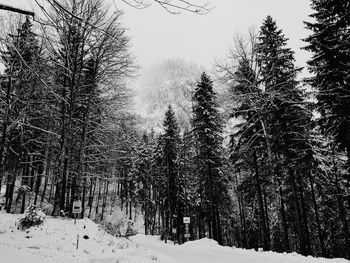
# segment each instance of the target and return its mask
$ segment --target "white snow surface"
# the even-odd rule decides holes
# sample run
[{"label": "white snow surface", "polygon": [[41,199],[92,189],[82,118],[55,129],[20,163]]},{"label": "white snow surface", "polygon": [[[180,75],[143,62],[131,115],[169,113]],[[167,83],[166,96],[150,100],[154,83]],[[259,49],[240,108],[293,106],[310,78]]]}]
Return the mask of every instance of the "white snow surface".
[{"label": "white snow surface", "polygon": [[[88,219],[78,220],[74,225],[74,220],[70,219],[47,217],[43,225],[23,231],[17,229],[19,215],[11,215],[0,211],[0,263],[148,263],[152,262],[163,263],[230,263],[234,262],[242,263],[350,263],[344,259],[330,259],[306,257],[293,253],[256,252],[256,251],[221,246],[215,241],[208,239],[204,239],[188,242],[182,245],[175,245],[170,241],[166,244],[156,236],[147,236],[139,234],[129,239],[113,237],[100,228],[92,221]],[[77,234],[79,234],[79,248],[76,250]],[[83,239],[84,234],[90,239]]]},{"label": "white snow surface", "polygon": [[166,244],[160,241],[158,236],[151,237],[138,234],[130,239],[137,243],[141,246],[161,253],[172,259],[171,263],[250,263],[350,263],[350,261],[341,258],[337,259],[314,258],[310,256],[306,257],[295,253],[257,252],[254,250],[247,250],[238,248],[221,246],[215,241],[207,238],[188,242],[182,245],[175,245],[170,241]]},{"label": "white snow surface", "polygon": [[[154,262],[155,255],[150,251],[139,247],[133,242],[125,238],[119,238],[111,236],[103,230],[99,229],[98,225],[88,219],[77,220],[75,225],[73,219],[61,218],[56,218],[47,216],[43,225],[23,231],[17,229],[19,219],[22,215],[7,214],[4,212],[0,211],[0,263],[7,263],[96,263],[102,262],[107,263],[138,263],[143,262],[147,263]],[[76,250],[77,239],[79,233],[79,245]],[[90,239],[83,239],[85,234]]]}]

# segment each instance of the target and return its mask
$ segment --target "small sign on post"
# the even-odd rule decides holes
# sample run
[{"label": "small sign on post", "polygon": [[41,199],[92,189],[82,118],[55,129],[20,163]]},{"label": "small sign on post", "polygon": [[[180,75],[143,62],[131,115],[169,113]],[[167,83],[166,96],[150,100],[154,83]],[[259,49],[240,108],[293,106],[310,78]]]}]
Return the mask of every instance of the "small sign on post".
[{"label": "small sign on post", "polygon": [[190,224],[190,217],[183,217],[183,223],[186,224]]},{"label": "small sign on post", "polygon": [[73,202],[73,206],[72,213],[74,214],[78,214],[82,212],[82,202],[79,200]]},{"label": "small sign on post", "polygon": [[72,212],[73,213],[75,217],[74,224],[76,224],[76,221],[77,215],[81,213],[82,211],[82,202],[79,200],[75,201],[73,201],[73,205]]},{"label": "small sign on post", "polygon": [[190,217],[183,217],[183,222],[185,225],[185,232],[184,237],[186,238],[190,238],[189,227],[190,221]]},{"label": "small sign on post", "polygon": [[[82,204],[81,200],[75,200],[77,201],[73,201],[72,213],[73,213],[75,217],[74,224],[76,224],[77,215],[81,213],[82,211]],[[77,233],[77,239],[76,248],[78,251],[79,243],[79,233]]]}]

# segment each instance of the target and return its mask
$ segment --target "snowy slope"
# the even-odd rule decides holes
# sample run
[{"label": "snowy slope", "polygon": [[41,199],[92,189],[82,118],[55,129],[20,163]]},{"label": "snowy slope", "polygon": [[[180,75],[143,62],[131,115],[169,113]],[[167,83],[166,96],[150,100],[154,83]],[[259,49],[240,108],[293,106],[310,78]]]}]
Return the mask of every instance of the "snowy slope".
[{"label": "snowy slope", "polygon": [[[205,239],[188,242],[183,245],[174,245],[170,242],[166,244],[159,240],[159,236],[147,236],[139,234],[129,239],[113,237],[104,231],[99,229],[95,223],[88,219],[80,220],[74,226],[74,220],[48,217],[42,226],[23,231],[17,229],[18,215],[7,214],[0,211],[0,263],[7,263],[149,263],[153,262],[162,263],[230,263],[234,262],[241,263],[337,263],[350,263],[344,259],[326,259],[301,256],[295,253],[287,254],[282,254],[270,252],[259,252],[220,246],[213,240]],[[76,250],[78,233],[79,235],[79,246]],[[89,239],[83,239],[86,235]]]},{"label": "snowy slope", "polygon": [[[134,243],[124,238],[117,238],[110,235],[103,230],[99,230],[98,225],[88,219],[78,220],[76,225],[74,225],[74,220],[58,218],[47,217],[45,222],[42,226],[23,231],[17,229],[17,224],[19,215],[13,215],[0,212],[0,263],[7,263],[67,263],[104,262],[108,263],[123,262],[136,263],[143,262],[147,263],[152,262],[158,257],[145,249],[140,248]],[[79,233],[79,246],[76,250],[77,238]],[[84,239],[85,234],[90,239]]]}]

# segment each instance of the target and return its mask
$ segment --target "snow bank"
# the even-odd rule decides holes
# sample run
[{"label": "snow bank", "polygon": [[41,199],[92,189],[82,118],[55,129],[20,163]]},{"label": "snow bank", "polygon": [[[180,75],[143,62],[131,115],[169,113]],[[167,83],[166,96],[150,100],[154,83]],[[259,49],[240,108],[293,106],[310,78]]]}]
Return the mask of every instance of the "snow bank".
[{"label": "snow bank", "polygon": [[[20,215],[7,214],[1,211],[0,214],[0,248],[1,262],[8,263],[29,263],[33,262],[38,263],[44,262],[51,263],[93,263],[97,262],[112,263],[127,263],[152,262],[159,257],[155,254],[139,247],[131,241],[125,238],[117,238],[110,235],[101,229],[92,221],[88,219],[77,220],[76,225],[72,219],[47,217],[43,225],[30,228],[24,231],[18,230],[18,221]],[[4,258],[2,251],[6,251]]]},{"label": "snow bank", "polygon": [[182,246],[191,249],[216,249],[221,247],[218,243],[218,242],[212,239],[204,238],[194,241],[190,241],[183,244]]},{"label": "snow bank", "polygon": [[253,249],[250,250],[246,249],[232,247],[235,254],[238,254],[252,256],[256,256],[260,254],[261,259],[265,258],[274,259],[273,263],[274,262],[288,262],[309,263],[350,263],[350,261],[347,260],[343,258],[335,258],[331,259],[319,257],[305,256],[302,255],[295,252],[287,253],[286,252],[282,253],[275,252],[271,251],[266,251],[258,252]]},{"label": "snow bank", "polygon": [[307,257],[294,253],[261,252],[258,252],[254,250],[247,250],[233,247],[221,246],[215,241],[207,238],[194,241],[189,241],[182,245],[175,245],[170,241],[166,244],[158,238],[160,236],[151,236],[137,235],[131,238],[141,246],[148,248],[156,253],[160,252],[164,255],[177,260],[174,262],[183,263],[230,263],[234,262],[245,263],[266,263],[264,262],[273,263],[350,263],[350,261],[343,259],[333,259],[317,258],[309,256]]}]

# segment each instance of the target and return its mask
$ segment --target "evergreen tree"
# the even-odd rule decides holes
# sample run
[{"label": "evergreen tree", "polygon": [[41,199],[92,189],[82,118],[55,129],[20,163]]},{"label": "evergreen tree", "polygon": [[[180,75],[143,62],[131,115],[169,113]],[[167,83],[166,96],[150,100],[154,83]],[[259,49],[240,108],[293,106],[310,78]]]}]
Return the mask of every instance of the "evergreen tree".
[{"label": "evergreen tree", "polygon": [[[266,137],[264,133],[268,125],[266,121],[267,112],[266,103],[266,99],[263,94],[263,91],[259,89],[257,84],[258,80],[257,75],[251,68],[251,62],[246,59],[242,59],[239,64],[234,76],[235,81],[231,91],[236,101],[238,101],[237,106],[233,107],[232,117],[243,119],[244,121],[237,125],[238,131],[231,135],[231,141],[230,145],[232,162],[236,162],[236,166],[239,174],[247,174],[244,177],[236,175],[240,190],[242,190],[239,202],[248,204],[258,202],[257,208],[250,211],[243,211],[243,204],[240,213],[241,217],[246,213],[251,213],[251,217],[255,219],[247,222],[251,226],[242,228],[242,239],[244,236],[244,247],[250,248],[262,245],[265,251],[270,249],[270,243],[269,228],[266,208],[264,204],[264,195],[267,185],[269,177],[264,171],[269,169],[262,166],[267,162],[262,161],[266,158],[266,147],[265,143]],[[246,222],[241,222],[242,227]],[[247,236],[252,238],[245,239]],[[261,237],[259,233],[262,233]]]},{"label": "evergreen tree", "polygon": [[[191,133],[185,126],[185,128],[179,141],[179,146],[177,162],[178,168],[177,184],[178,190],[178,226],[179,242],[183,242],[182,237],[183,237],[184,231],[183,216],[191,217],[191,221],[192,229],[195,228],[197,221],[197,205],[198,196],[196,190],[196,171],[193,160],[194,154],[194,146]],[[197,231],[193,231],[192,234],[193,234]]]},{"label": "evergreen tree", "polygon": [[273,166],[274,179],[281,182],[292,191],[294,211],[298,232],[300,251],[303,254],[311,254],[311,248],[307,216],[307,203],[305,199],[305,183],[303,180],[304,174],[310,172],[311,149],[308,142],[308,129],[311,117],[304,104],[301,90],[297,86],[296,76],[300,69],[294,67],[294,52],[287,48],[287,40],[277,26],[272,17],[268,16],[264,21],[259,34],[257,48],[257,60],[261,70],[261,77],[260,81],[264,90],[263,94],[267,99],[265,120],[267,124],[265,137],[270,161],[272,160],[272,149],[275,154],[276,158],[274,163],[287,165],[286,177],[282,176],[281,167],[277,166]]},{"label": "evergreen tree", "polygon": [[172,228],[177,226],[178,203],[178,191],[179,191],[177,183],[178,183],[178,168],[177,159],[178,153],[179,133],[178,126],[174,111],[170,104],[167,110],[163,121],[164,133],[162,137],[163,141],[163,146],[164,168],[165,174],[167,181],[167,228],[170,232]]},{"label": "evergreen tree", "polygon": [[[328,1],[324,0],[312,0],[312,7],[315,12],[311,16],[316,22],[306,22],[307,28],[313,31],[312,35],[305,39],[308,44],[305,48],[313,53],[312,58],[308,61],[309,69],[313,76],[308,79],[309,83],[317,90],[317,103],[318,109],[321,114],[320,125],[324,134],[333,137],[335,141],[341,148],[346,150],[348,162],[347,165],[349,172],[350,161],[350,98],[349,73],[350,67],[348,62],[350,58],[350,38],[349,34],[350,18],[350,1],[332,0]],[[344,248],[350,248],[350,234],[346,210],[344,206],[344,195],[338,194],[338,203],[340,216],[343,227]],[[344,175],[349,184],[350,178],[350,172]],[[350,253],[349,249],[345,249],[347,258],[350,258]]]},{"label": "evergreen tree", "polygon": [[321,126],[325,132],[334,134],[336,140],[342,148],[346,149],[350,157],[350,118],[348,114],[350,110],[349,95],[350,90],[348,82],[349,74],[348,74],[350,67],[348,63],[350,56],[348,28],[350,24],[350,5],[348,1],[332,0],[328,1],[324,0],[312,0],[312,7],[316,12],[310,16],[317,21],[313,23],[306,22],[307,28],[313,31],[312,35],[305,39],[310,44],[304,48],[314,53],[310,61],[308,61],[309,69],[315,75],[309,79],[311,85],[318,90],[317,97],[318,108],[322,116],[322,121]]},{"label": "evergreen tree", "polygon": [[198,191],[199,191],[201,211],[204,213],[207,225],[207,229],[202,229],[199,231],[208,230],[209,234],[209,238],[213,238],[222,244],[222,233],[220,217],[222,206],[225,202],[225,198],[227,198],[227,191],[225,183],[223,179],[221,167],[222,167],[222,126],[220,117],[218,111],[218,107],[215,100],[215,94],[213,90],[212,82],[207,74],[203,73],[195,89],[193,96],[193,133],[196,150],[195,162],[199,183]]},{"label": "evergreen tree", "polygon": [[[5,169],[12,169],[16,170],[23,167],[23,175],[22,186],[32,190],[36,182],[36,189],[35,202],[36,204],[40,182],[43,171],[44,146],[46,142],[46,136],[43,132],[47,127],[47,107],[44,100],[46,96],[43,86],[39,79],[43,77],[45,73],[42,72],[43,65],[43,61],[38,39],[33,31],[32,24],[28,16],[26,19],[17,30],[17,34],[9,34],[9,40],[6,45],[6,50],[2,54],[2,58],[6,67],[5,71],[7,78],[5,89],[3,93],[6,97],[1,99],[5,102],[2,109],[5,114],[2,119],[2,130],[0,148],[0,184]],[[9,213],[11,210],[13,189],[7,193],[6,208]],[[22,193],[22,210],[24,213],[25,199],[25,190]],[[37,180],[34,180],[34,174],[38,168]],[[8,185],[14,185],[8,179]],[[6,160],[11,161],[6,164]],[[16,177],[13,175],[13,181]],[[16,200],[19,201],[19,195]]]}]

